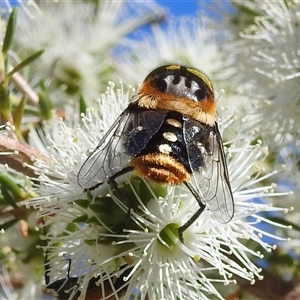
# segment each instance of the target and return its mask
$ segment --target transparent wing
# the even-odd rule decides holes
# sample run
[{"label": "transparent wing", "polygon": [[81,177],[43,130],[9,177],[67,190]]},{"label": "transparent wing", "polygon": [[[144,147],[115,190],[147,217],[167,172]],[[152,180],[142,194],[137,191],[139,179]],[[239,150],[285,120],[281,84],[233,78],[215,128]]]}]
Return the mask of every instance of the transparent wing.
[{"label": "transparent wing", "polygon": [[227,167],[222,141],[218,128],[217,123],[212,127],[202,124],[197,121],[184,117],[184,125],[183,129],[189,161],[192,173],[191,183],[197,192],[201,201],[205,203],[215,216],[220,223],[226,223],[230,221],[234,214],[234,204]]},{"label": "transparent wing", "polygon": [[163,123],[166,111],[140,110],[134,102],[127,107],[110,128],[91,155],[86,160],[79,171],[77,178],[79,185],[85,189],[91,189],[95,188],[128,166],[132,158],[141,152],[152,137],[159,129]]}]

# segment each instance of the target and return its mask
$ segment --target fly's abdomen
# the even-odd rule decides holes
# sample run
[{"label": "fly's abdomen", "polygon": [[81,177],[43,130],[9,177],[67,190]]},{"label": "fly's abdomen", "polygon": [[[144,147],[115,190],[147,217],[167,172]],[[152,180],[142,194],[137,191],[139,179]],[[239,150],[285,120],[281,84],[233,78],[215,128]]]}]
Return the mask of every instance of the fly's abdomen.
[{"label": "fly's abdomen", "polygon": [[163,124],[157,133],[153,136],[140,154],[133,159],[132,158],[131,164],[139,175],[150,179],[157,182],[167,183],[176,185],[181,183],[190,179],[191,171],[189,164],[186,147],[183,136],[182,115],[175,112],[169,112],[167,115]]}]

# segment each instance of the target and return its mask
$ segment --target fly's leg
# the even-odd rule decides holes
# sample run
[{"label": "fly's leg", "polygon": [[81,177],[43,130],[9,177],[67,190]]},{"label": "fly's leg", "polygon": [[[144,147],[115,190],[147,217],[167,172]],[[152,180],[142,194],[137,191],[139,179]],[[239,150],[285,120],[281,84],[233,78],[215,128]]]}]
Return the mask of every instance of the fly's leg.
[{"label": "fly's leg", "polygon": [[65,260],[69,261],[68,262],[67,277],[69,280],[70,278],[71,264],[71,259],[69,258]]},{"label": "fly's leg", "polygon": [[185,230],[186,230],[197,220],[204,210],[206,206],[201,200],[198,193],[190,183],[186,182],[185,183],[185,184],[188,188],[197,201],[200,207],[192,217],[183,225],[178,229],[179,240],[183,243],[183,234]]},{"label": "fly's leg", "polygon": [[132,208],[131,202],[125,194],[121,190],[118,186],[118,184],[116,181],[117,178],[123,175],[132,171],[133,171],[134,168],[129,166],[118,172],[114,175],[108,179],[108,183],[112,186],[115,191],[120,199],[122,200],[122,202],[126,204],[129,209]]},{"label": "fly's leg", "polygon": [[128,208],[125,219],[126,219],[124,226],[125,228],[126,226],[130,220],[131,216],[131,210],[133,207],[132,202],[127,196],[118,186],[116,179],[121,176],[132,171],[133,171],[134,168],[130,166],[125,168],[108,179],[108,183],[112,186],[117,195],[117,197],[121,199],[122,201]]},{"label": "fly's leg", "polygon": [[41,242],[43,242],[44,246],[46,250],[44,250],[44,270],[45,268],[44,274],[45,282],[46,286],[49,285],[50,281],[50,275],[49,277],[50,267],[50,261],[49,261],[47,237],[46,238],[47,233],[46,230],[46,226],[45,221],[43,216],[41,216],[41,220],[43,225],[43,235],[44,235],[46,239],[43,241],[42,239]]}]

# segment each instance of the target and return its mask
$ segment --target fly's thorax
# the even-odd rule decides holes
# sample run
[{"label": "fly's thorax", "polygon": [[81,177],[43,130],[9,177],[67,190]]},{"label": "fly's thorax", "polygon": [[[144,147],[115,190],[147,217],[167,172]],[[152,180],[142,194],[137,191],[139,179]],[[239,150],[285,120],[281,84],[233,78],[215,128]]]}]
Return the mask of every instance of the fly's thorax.
[{"label": "fly's thorax", "polygon": [[202,73],[193,69],[182,67],[178,68],[173,66],[175,68],[165,67],[167,68],[162,67],[152,74],[151,72],[146,78],[137,97],[139,106],[150,109],[161,109],[179,112],[179,113],[188,115],[198,121],[212,126],[215,121],[216,109],[214,101],[214,95],[212,87],[207,77]]}]

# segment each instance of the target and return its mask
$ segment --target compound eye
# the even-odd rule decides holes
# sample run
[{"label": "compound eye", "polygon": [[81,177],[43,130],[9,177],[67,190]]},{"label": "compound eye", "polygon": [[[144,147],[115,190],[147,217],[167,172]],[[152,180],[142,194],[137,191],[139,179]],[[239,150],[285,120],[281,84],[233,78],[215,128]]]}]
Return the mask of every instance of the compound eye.
[{"label": "compound eye", "polygon": [[194,93],[194,94],[198,100],[198,101],[205,100],[206,100],[207,95],[206,90],[201,88],[201,89],[196,90]]},{"label": "compound eye", "polygon": [[162,78],[157,78],[151,81],[151,86],[156,89],[162,92],[165,92],[167,88],[167,84],[166,81]]}]

